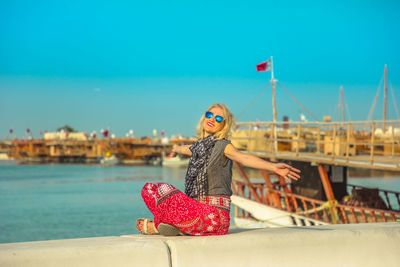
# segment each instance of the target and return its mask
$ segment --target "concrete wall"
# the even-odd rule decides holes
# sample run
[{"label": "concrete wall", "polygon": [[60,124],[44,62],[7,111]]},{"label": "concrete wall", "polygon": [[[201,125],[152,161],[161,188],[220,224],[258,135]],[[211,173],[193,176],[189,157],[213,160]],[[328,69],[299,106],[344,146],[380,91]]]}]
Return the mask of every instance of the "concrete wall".
[{"label": "concrete wall", "polygon": [[0,244],[0,266],[174,266],[325,266],[400,266],[400,223],[379,223],[381,224],[331,225],[308,227],[275,228],[252,230],[231,229],[231,235],[204,237],[170,237],[137,235],[116,237],[107,237],[20,243]]}]

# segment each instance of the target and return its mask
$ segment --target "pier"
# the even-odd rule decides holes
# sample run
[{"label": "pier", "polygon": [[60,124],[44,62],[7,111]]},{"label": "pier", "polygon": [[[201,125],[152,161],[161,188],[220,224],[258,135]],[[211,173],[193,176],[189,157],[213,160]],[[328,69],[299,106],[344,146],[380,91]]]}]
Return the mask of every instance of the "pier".
[{"label": "pier", "polygon": [[232,142],[237,148],[270,160],[295,160],[309,162],[315,165],[322,164],[361,168],[400,171],[400,120],[392,121],[368,121],[324,122],[238,122],[232,137]]},{"label": "pier", "polygon": [[65,138],[57,139],[9,140],[0,141],[0,153],[10,159],[16,159],[24,162],[43,163],[98,163],[100,158],[106,157],[108,155],[112,155],[116,156],[121,164],[134,164],[138,163],[143,164],[153,158],[159,158],[170,152],[173,144],[188,144],[193,143],[193,140],[187,139],[172,139],[169,143],[165,144],[158,139],[148,137],[142,138],[111,138],[97,139],[84,137],[84,139]]},{"label": "pier", "polygon": [[297,226],[311,226],[329,224],[341,224],[395,222],[400,219],[400,192],[363,187],[347,183],[348,167],[370,170],[400,171],[400,121],[331,122],[285,122],[239,122],[232,138],[232,143],[239,149],[271,161],[283,161],[301,170],[303,179],[289,183],[282,178],[262,170],[249,170],[234,162],[239,178],[233,180],[232,185],[233,192],[232,201],[235,207],[235,223],[242,226],[248,225],[268,227]]},{"label": "pier", "polygon": [[[368,121],[324,122],[237,122],[235,130],[232,135],[232,143],[240,150],[255,154],[269,160],[299,160],[316,165],[321,164],[380,170],[400,171],[400,120],[392,121]],[[192,144],[196,139],[172,139],[166,144],[157,139],[145,137],[143,138],[109,138],[99,139],[87,138],[80,140],[69,138],[60,139],[6,140],[0,141],[0,154],[9,156],[8,158],[19,159],[29,162],[69,162],[92,163],[98,162],[99,158],[108,155],[115,155],[123,165],[138,162],[145,162],[152,158],[159,157],[170,152],[173,144]]]}]

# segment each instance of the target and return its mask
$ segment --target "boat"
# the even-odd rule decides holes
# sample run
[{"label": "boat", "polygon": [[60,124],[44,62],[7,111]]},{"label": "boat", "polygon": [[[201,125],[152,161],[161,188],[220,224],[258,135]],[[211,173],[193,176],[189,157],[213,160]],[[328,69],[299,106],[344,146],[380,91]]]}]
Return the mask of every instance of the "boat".
[{"label": "boat", "polygon": [[109,153],[108,154],[107,152],[105,157],[101,157],[100,160],[100,164],[107,165],[116,165],[120,163],[119,159],[116,156]]},{"label": "boat", "polygon": [[242,166],[235,161],[235,165],[242,178],[233,180],[232,185],[233,191],[232,202],[235,206],[235,224],[240,227],[247,228],[274,227],[301,226],[309,226],[329,224],[367,223],[380,222],[393,222],[400,221],[400,192],[363,187],[347,183],[347,167],[343,166],[318,165],[313,167],[309,162],[291,161],[291,165],[302,170],[302,179],[288,183],[281,177],[273,177],[261,169],[259,174],[263,178],[254,181],[250,179]]},{"label": "boat", "polygon": [[[342,110],[343,121],[331,122],[330,118],[321,122],[317,120],[313,122],[298,122],[288,121],[278,122],[275,101],[275,81],[272,70],[271,79],[273,98],[273,122],[238,122],[231,141],[242,152],[254,154],[269,161],[283,161],[302,171],[302,179],[288,183],[281,177],[274,176],[262,170],[245,169],[238,163],[234,162],[239,178],[232,180],[233,195],[232,203],[235,207],[235,224],[240,227],[249,228],[270,227],[309,226],[325,224],[338,224],[388,222],[400,221],[400,192],[363,187],[347,183],[348,167],[379,170],[400,171],[400,120],[387,121],[386,114],[387,68],[385,65],[384,76],[385,80],[384,115],[382,121],[372,121],[370,115],[367,121],[345,121],[344,111],[343,88],[341,88]],[[249,171],[253,172],[251,177],[257,179],[250,179]],[[304,111],[313,115],[301,105]]]},{"label": "boat", "polygon": [[149,159],[148,163],[149,165],[158,166],[162,164],[162,160],[161,157],[153,157]]},{"label": "boat", "polygon": [[162,166],[164,167],[177,168],[183,168],[188,166],[190,158],[184,158],[179,156],[171,157],[170,156],[168,157],[163,158],[162,162]]},{"label": "boat", "polygon": [[0,153],[0,160],[10,160],[10,159],[7,153]]}]

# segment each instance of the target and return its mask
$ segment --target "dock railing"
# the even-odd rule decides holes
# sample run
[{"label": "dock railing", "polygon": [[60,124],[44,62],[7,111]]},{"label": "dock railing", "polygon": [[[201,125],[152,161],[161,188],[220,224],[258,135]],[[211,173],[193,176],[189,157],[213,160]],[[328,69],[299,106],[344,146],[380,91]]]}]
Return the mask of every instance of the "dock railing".
[{"label": "dock railing", "polygon": [[299,159],[311,162],[378,169],[400,170],[400,120],[395,120],[391,121],[365,121],[331,122],[237,122],[232,137],[232,142],[237,148],[258,154],[262,156],[264,154],[270,158],[287,159]]}]

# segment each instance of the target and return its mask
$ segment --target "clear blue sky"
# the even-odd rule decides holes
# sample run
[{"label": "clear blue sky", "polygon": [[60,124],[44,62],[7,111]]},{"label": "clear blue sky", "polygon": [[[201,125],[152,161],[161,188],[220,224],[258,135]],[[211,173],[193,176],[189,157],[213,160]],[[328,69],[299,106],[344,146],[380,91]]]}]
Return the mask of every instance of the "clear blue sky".
[{"label": "clear blue sky", "polygon": [[[26,128],[30,128],[36,138],[40,130],[54,131],[57,127],[68,124],[80,131],[97,131],[110,125],[112,133],[122,137],[132,128],[138,136],[151,135],[152,129],[165,130],[168,135],[180,133],[191,136],[201,115],[209,105],[215,102],[225,102],[237,116],[263,90],[270,78],[270,73],[256,72],[255,65],[274,56],[275,77],[307,108],[322,119],[323,114],[335,116],[335,107],[338,103],[340,85],[344,86],[345,98],[352,120],[366,120],[386,63],[388,67],[388,76],[400,106],[400,1],[157,1],[32,1],[2,0],[0,4],[0,138],[4,137],[12,127],[17,136],[24,136]],[[239,121],[272,120],[271,90],[267,90],[243,117]],[[300,108],[278,87],[277,96],[278,119],[287,114],[292,120],[299,120]],[[374,118],[382,119],[382,95],[381,91]],[[389,89],[389,119],[396,119]]]}]

